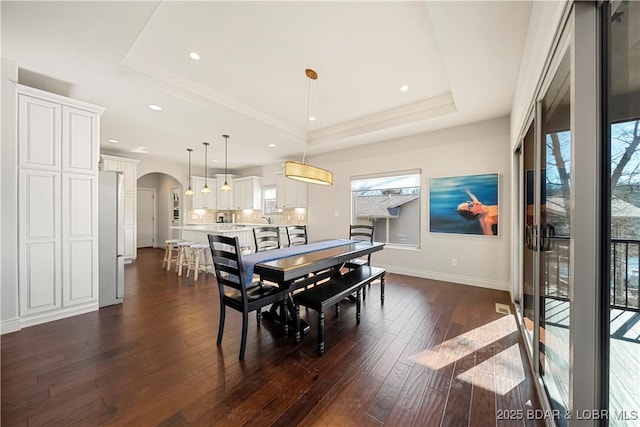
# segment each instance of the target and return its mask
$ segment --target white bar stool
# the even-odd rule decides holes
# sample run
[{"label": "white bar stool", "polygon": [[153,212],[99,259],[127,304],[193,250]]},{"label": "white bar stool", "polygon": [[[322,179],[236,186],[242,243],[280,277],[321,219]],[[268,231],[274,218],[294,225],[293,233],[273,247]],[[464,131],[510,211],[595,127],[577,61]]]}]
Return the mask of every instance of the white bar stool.
[{"label": "white bar stool", "polygon": [[171,270],[171,265],[172,261],[178,261],[179,254],[177,244],[182,241],[179,239],[171,239],[165,241],[165,252],[163,261],[162,268],[165,268],[165,263],[167,271]]},{"label": "white bar stool", "polygon": [[210,260],[210,256],[207,256],[210,247],[209,244],[203,243],[197,243],[190,246],[191,251],[191,255],[187,272],[187,277],[189,276],[189,272],[192,271],[194,272],[194,281],[197,281],[198,277],[198,273],[201,271],[205,273],[205,274],[211,270],[212,264]]},{"label": "white bar stool", "polygon": [[196,243],[194,242],[182,241],[177,244],[178,255],[176,263],[176,271],[178,274],[178,276],[182,276],[183,267],[188,268],[189,264],[190,254],[190,246]]}]

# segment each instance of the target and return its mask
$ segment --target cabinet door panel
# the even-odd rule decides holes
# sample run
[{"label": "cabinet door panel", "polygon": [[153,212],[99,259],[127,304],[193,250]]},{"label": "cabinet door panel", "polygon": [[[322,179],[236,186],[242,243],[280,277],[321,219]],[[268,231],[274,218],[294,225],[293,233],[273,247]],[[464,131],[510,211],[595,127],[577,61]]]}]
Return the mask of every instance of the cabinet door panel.
[{"label": "cabinet door panel", "polygon": [[121,170],[124,176],[124,193],[131,193],[135,194],[137,190],[137,166],[135,163],[131,163],[123,162],[121,165]]},{"label": "cabinet door panel", "polygon": [[278,175],[276,183],[276,208],[282,208],[286,207],[286,182],[287,178],[282,175]]},{"label": "cabinet door panel", "polygon": [[39,239],[53,240],[59,238],[60,229],[59,225],[60,217],[60,174],[55,172],[22,170],[20,182],[21,183],[20,196],[21,227],[23,231],[23,238],[27,241]]},{"label": "cabinet door panel", "polygon": [[97,171],[98,154],[97,156],[98,143],[97,118],[95,114],[82,110],[65,106],[62,110],[63,121],[62,132],[63,143],[62,145],[63,167],[64,171],[77,172],[93,172]]},{"label": "cabinet door panel", "polygon": [[18,128],[19,150],[19,157],[20,167],[33,167],[41,169],[60,169],[61,145],[61,105],[24,95],[19,95]]},{"label": "cabinet door panel", "polygon": [[120,162],[114,160],[108,159],[103,159],[103,163],[102,170],[107,171],[122,171],[121,164]]},{"label": "cabinet door panel", "polygon": [[97,181],[95,176],[80,174],[63,174],[63,194],[62,217],[64,222],[62,229],[62,258],[63,262],[62,293],[63,306],[97,301],[97,212],[96,208],[97,188]]},{"label": "cabinet door panel", "polygon": [[124,227],[124,257],[130,259],[135,257],[136,253],[136,232],[135,228],[131,227]]},{"label": "cabinet door panel", "polygon": [[21,258],[20,279],[20,315],[26,315],[54,309],[61,308],[60,287],[60,269],[58,268],[60,260],[59,251],[59,242],[51,242],[24,244]]},{"label": "cabinet door panel", "polygon": [[308,184],[303,182],[297,182],[296,191],[296,203],[295,207],[302,208],[306,208],[307,206],[307,192]]},{"label": "cabinet door panel", "polygon": [[63,252],[63,258],[64,262],[63,271],[63,302],[64,306],[97,301],[97,290],[96,249],[93,239],[87,240],[79,240],[66,242]]},{"label": "cabinet door panel", "polygon": [[124,194],[124,227],[131,227],[135,226],[136,222],[136,195]]},{"label": "cabinet door panel", "polygon": [[63,196],[62,217],[64,221],[63,230],[63,234],[64,238],[85,238],[94,236],[97,232],[96,189],[96,178],[93,176],[77,174],[63,174]]}]

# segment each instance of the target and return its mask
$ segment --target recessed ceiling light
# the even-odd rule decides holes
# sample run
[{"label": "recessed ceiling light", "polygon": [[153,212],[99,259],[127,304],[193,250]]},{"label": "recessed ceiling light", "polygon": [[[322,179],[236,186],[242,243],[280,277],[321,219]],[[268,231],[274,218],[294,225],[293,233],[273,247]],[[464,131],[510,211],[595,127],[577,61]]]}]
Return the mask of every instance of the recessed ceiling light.
[{"label": "recessed ceiling light", "polygon": [[198,60],[200,60],[200,55],[196,52],[190,52],[189,55],[190,58],[197,61]]},{"label": "recessed ceiling light", "polygon": [[135,148],[131,150],[130,151],[130,152],[139,153],[148,153],[147,148],[146,146],[140,146]]},{"label": "recessed ceiling light", "polygon": [[149,108],[152,110],[157,111],[161,111],[162,109],[162,107],[158,105],[154,104],[149,104],[148,107]]},{"label": "recessed ceiling light", "polygon": [[278,145],[272,143],[267,145],[269,146],[267,147],[274,148]]},{"label": "recessed ceiling light", "polygon": [[310,116],[309,119],[310,121],[314,121],[317,119],[313,116]]},{"label": "recessed ceiling light", "polygon": [[115,144],[119,143],[119,141],[115,139],[109,139],[107,140],[109,143],[113,143]]},{"label": "recessed ceiling light", "polygon": [[218,163],[218,160],[216,159],[212,159],[211,162],[214,163]]},{"label": "recessed ceiling light", "polygon": [[402,87],[401,85],[400,91],[404,92],[408,91],[409,87],[407,85],[403,85]]}]

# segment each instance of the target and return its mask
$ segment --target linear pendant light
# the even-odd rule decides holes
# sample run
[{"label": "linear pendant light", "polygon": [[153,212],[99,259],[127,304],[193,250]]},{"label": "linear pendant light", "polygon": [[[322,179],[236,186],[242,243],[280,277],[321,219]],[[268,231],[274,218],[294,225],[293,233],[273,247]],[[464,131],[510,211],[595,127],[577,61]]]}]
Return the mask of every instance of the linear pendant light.
[{"label": "linear pendant light", "polygon": [[225,179],[224,183],[219,190],[224,191],[231,191],[231,187],[228,183],[227,178],[228,177],[227,172],[227,153],[228,141],[229,135],[222,135],[225,140]]},{"label": "linear pendant light", "polygon": [[190,196],[194,195],[195,193],[192,188],[191,185],[192,181],[191,172],[191,156],[193,149],[189,148],[187,150],[189,154],[188,153],[189,161],[189,167],[188,188],[185,192],[185,195]]},{"label": "linear pendant light", "polygon": [[[302,159],[302,162],[292,161],[285,161],[285,176],[288,178],[309,183],[324,185],[333,185],[333,172],[307,164],[305,162],[307,143],[305,140],[305,147]],[[305,73],[309,80],[307,94],[307,109],[305,121],[305,127],[309,120],[315,120],[309,117],[310,104],[311,100],[311,93],[310,95],[312,81],[317,80],[318,76],[316,72],[312,69],[306,69]]]},{"label": "linear pendant light", "polygon": [[201,190],[202,193],[209,193],[212,191],[211,190],[208,186],[207,182],[207,178],[208,172],[207,173],[208,149],[209,143],[207,142],[202,142],[205,147],[205,174],[204,179],[205,177],[205,183],[202,189]]}]

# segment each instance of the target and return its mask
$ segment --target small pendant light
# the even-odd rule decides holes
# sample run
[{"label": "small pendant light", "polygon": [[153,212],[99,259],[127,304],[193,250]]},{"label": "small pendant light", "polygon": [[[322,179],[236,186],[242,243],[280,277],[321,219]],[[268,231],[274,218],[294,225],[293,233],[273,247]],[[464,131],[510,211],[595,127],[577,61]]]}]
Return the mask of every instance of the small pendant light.
[{"label": "small pendant light", "polygon": [[222,135],[225,140],[225,181],[223,185],[221,186],[220,190],[223,191],[231,191],[231,187],[228,183],[227,178],[227,153],[228,141],[229,135]]},{"label": "small pendant light", "polygon": [[191,154],[193,150],[194,149],[188,148],[187,150],[189,154],[188,153],[189,159],[189,167],[188,188],[185,192],[185,195],[190,196],[194,195],[195,194],[191,186],[192,181],[191,172]]},{"label": "small pendant light", "polygon": [[202,193],[209,193],[212,191],[211,190],[208,186],[207,182],[208,174],[207,170],[208,154],[208,149],[209,143],[207,142],[202,142],[205,147],[205,174],[204,179],[205,177],[205,183],[202,189],[201,190]]}]

